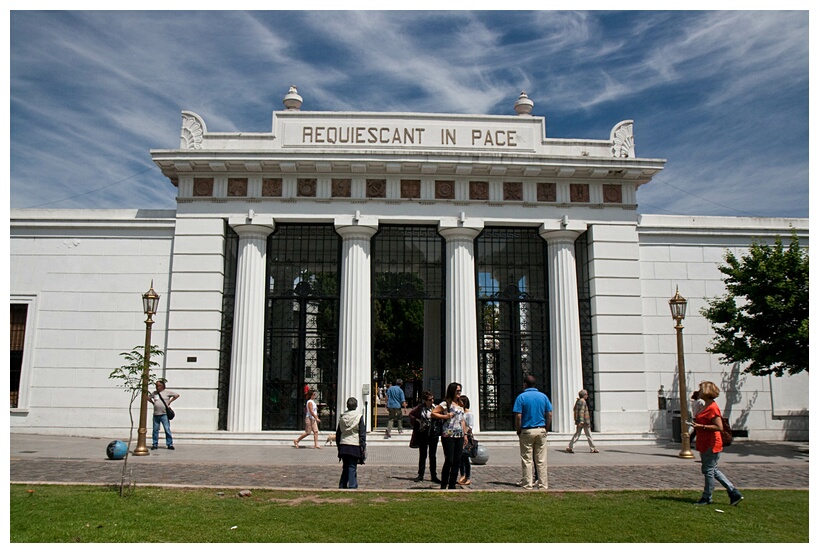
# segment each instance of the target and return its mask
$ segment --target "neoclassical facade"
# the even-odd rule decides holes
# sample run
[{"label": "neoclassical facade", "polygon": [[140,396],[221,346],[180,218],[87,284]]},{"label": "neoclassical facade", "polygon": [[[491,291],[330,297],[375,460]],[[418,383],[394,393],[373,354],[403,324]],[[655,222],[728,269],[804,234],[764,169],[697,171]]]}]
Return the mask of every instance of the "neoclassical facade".
[{"label": "neoclassical facade", "polygon": [[[117,364],[117,354],[140,342],[143,326],[138,296],[152,279],[161,297],[154,342],[166,351],[161,372],[181,395],[175,428],[191,437],[217,433],[239,436],[299,428],[305,386],[317,388],[324,418],[331,424],[350,396],[371,407],[378,387],[390,374],[413,374],[415,389],[430,389],[440,397],[448,382],[459,381],[472,400],[478,432],[511,431],[511,407],[524,375],[533,374],[555,405],[553,432],[573,431],[572,406],[580,388],[590,390],[595,432],[613,439],[668,438],[671,412],[661,409],[656,398],[661,387],[674,405],[676,385],[675,333],[667,303],[677,288],[689,299],[686,336],[688,387],[705,378],[721,383],[725,392],[724,409],[752,439],[807,439],[807,376],[781,379],[750,377],[705,353],[711,330],[698,312],[706,298],[723,292],[718,266],[726,250],[740,251],[754,240],[771,240],[795,228],[807,245],[808,220],[637,216],[637,191],[663,169],[666,160],[637,157],[631,120],[617,123],[606,140],[548,138],[545,118],[531,115],[533,104],[522,92],[511,116],[313,112],[301,110],[302,99],[294,87],[274,114],[270,133],[210,132],[201,116],[184,111],[178,149],[151,150],[152,159],[178,190],[176,211],[12,211],[12,313],[24,311],[16,403],[12,400],[12,430],[101,435],[126,425],[127,413],[106,374]],[[93,388],[105,411],[91,426],[63,397]],[[388,336],[398,333],[392,347],[388,362],[381,355]]]}]

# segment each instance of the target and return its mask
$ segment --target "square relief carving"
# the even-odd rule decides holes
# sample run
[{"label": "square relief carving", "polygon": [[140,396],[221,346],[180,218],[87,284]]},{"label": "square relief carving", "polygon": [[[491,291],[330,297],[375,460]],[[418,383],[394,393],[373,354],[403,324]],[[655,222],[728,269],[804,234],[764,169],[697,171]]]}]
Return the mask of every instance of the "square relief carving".
[{"label": "square relief carving", "polygon": [[604,203],[622,203],[622,186],[613,184],[607,184],[603,186],[603,195]]},{"label": "square relief carving", "polygon": [[580,203],[584,202],[588,203],[590,201],[589,188],[589,184],[570,184],[570,201]]},{"label": "square relief carving", "polygon": [[436,199],[455,199],[455,185],[454,181],[435,181],[435,195]]},{"label": "square relief carving", "polygon": [[332,197],[351,197],[351,179],[332,179],[332,188],[331,193]]},{"label": "square relief carving", "polygon": [[383,179],[367,179],[366,184],[366,193],[368,198],[382,198],[386,197],[386,181]]},{"label": "square relief carving", "polygon": [[556,202],[556,183],[537,183],[537,201],[542,202]]},{"label": "square relief carving", "polygon": [[228,178],[228,196],[237,197],[242,197],[247,196],[248,186],[248,178]]},{"label": "square relief carving", "polygon": [[471,200],[488,200],[489,183],[484,181],[470,181],[469,186],[469,196]]},{"label": "square relief carving", "polygon": [[401,198],[420,198],[421,184],[420,180],[401,180]]},{"label": "square relief carving", "polygon": [[302,179],[297,179],[297,195],[301,197],[316,197],[317,179],[309,178],[304,178]]},{"label": "square relief carving", "polygon": [[262,197],[281,197],[282,195],[283,182],[281,178],[263,178],[262,183]]},{"label": "square relief carving", "polygon": [[505,182],[503,186],[504,192],[504,200],[509,201],[523,201],[522,187],[522,183],[518,182]]},{"label": "square relief carving", "polygon": [[213,196],[214,180],[213,178],[198,178],[194,180],[193,195],[199,197],[209,197]]}]

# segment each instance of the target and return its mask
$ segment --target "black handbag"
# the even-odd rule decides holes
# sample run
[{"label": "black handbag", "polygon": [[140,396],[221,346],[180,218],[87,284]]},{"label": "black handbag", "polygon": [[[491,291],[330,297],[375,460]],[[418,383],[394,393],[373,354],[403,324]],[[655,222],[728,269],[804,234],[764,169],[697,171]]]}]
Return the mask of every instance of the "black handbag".
[{"label": "black handbag", "polygon": [[161,393],[157,392],[157,395],[165,406],[168,419],[169,420],[173,420],[175,416],[175,413],[165,401],[163,397],[162,399]]},{"label": "black handbag", "polygon": [[431,419],[430,421],[428,433],[429,437],[433,438],[437,438],[442,435],[443,427],[443,419]]}]

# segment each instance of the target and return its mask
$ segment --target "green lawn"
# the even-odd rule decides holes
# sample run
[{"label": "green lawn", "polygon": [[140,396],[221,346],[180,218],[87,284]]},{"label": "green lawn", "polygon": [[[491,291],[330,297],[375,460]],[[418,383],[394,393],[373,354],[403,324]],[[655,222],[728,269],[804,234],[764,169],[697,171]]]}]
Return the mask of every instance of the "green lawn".
[{"label": "green lawn", "polygon": [[140,487],[130,496],[120,497],[115,489],[89,486],[11,485],[10,490],[10,542],[106,543],[119,542],[378,542],[448,541],[454,526],[464,525],[463,542],[693,542],[704,531],[708,542],[809,542],[808,491],[742,490],[746,498],[738,507],[729,507],[725,493],[719,493],[711,506],[697,507],[692,504],[700,494],[690,491],[566,492],[436,492],[404,493],[348,492],[289,492],[254,490],[251,497],[239,498],[235,490],[203,489],[176,489]]}]

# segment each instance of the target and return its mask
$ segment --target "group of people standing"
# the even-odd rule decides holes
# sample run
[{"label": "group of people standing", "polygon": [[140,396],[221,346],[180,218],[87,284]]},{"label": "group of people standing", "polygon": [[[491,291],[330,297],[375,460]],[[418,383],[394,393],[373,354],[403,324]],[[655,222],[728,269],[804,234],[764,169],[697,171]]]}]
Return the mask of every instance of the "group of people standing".
[{"label": "group of people standing", "polygon": [[[410,446],[419,450],[418,471],[415,482],[423,482],[428,459],[431,481],[444,489],[456,489],[456,485],[471,485],[470,445],[474,443],[472,434],[473,418],[468,397],[462,394],[462,384],[453,382],[448,385],[444,399],[436,405],[433,393],[426,390],[422,395],[422,402],[409,412],[409,418],[413,431]],[[517,484],[525,489],[548,490],[547,455],[547,438],[552,419],[553,407],[547,395],[537,389],[535,376],[528,375],[523,380],[524,391],[516,398],[513,408],[515,430],[518,434],[522,475]],[[691,427],[695,430],[696,446],[701,456],[704,479],[703,495],[695,504],[706,505],[711,503],[715,482],[719,482],[728,492],[730,504],[736,505],[745,498],[718,468],[718,462],[723,446],[721,435],[723,430],[722,415],[715,400],[720,394],[718,385],[704,380],[695,394],[694,418]],[[340,416],[335,435],[339,458],[343,464],[339,488],[357,488],[357,465],[364,464],[366,457],[366,424],[363,414],[359,412],[356,397],[347,399],[347,411]],[[581,433],[585,433],[591,453],[599,453],[590,434],[590,416],[587,390],[580,390],[573,409],[576,430],[565,451],[572,454]],[[387,392],[390,417],[385,438],[390,437],[394,421],[402,433],[403,408],[406,403],[399,379]],[[312,433],[314,437],[314,447],[318,448],[318,413],[315,401],[316,391],[310,390],[305,409],[305,432],[293,442],[298,449],[300,441]],[[441,477],[437,478],[437,452],[439,437],[444,456]],[[163,420],[159,416],[155,428]]]}]

